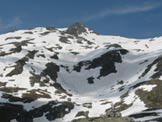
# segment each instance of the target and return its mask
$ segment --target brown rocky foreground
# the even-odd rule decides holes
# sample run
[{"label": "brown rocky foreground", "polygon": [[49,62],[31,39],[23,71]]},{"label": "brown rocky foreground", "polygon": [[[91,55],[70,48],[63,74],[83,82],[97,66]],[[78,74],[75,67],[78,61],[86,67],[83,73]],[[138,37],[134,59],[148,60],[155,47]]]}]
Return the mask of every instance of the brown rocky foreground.
[{"label": "brown rocky foreground", "polygon": [[114,118],[102,117],[96,117],[94,118],[84,118],[71,121],[74,122],[133,122],[135,121],[131,118],[127,117],[118,117]]}]

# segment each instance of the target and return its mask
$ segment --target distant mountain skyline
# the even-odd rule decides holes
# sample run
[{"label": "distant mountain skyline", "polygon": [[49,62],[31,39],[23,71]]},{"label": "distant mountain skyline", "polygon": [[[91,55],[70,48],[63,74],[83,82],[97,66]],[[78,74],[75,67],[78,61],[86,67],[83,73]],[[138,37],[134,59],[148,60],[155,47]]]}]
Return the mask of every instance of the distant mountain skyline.
[{"label": "distant mountain skyline", "polygon": [[161,24],[162,18],[162,1],[158,0],[122,0],[124,1],[116,0],[105,0],[99,1],[101,0],[78,1],[74,0],[66,1],[62,0],[56,1],[50,1],[27,0],[29,1],[21,0],[10,1],[8,0],[1,0],[0,9],[0,34],[5,33],[9,31],[20,29],[26,29],[35,27],[46,26],[54,26],[58,28],[62,28],[67,27],[73,23],[78,22],[89,27],[97,32],[101,34],[122,36],[126,37],[135,38],[150,38],[155,37],[162,36],[162,22]]}]

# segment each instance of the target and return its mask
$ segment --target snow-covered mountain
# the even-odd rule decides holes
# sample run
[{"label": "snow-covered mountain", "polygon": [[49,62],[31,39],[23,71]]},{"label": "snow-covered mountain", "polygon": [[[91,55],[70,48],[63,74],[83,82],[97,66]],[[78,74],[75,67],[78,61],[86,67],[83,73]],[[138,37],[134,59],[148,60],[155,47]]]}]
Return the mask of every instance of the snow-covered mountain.
[{"label": "snow-covered mountain", "polygon": [[7,122],[66,122],[74,120],[72,119],[82,118],[86,114],[90,117],[94,117],[104,115],[106,110],[110,109],[111,103],[115,105],[116,109],[121,112],[123,116],[132,116],[136,121],[154,120],[161,122],[162,120],[162,66],[162,37],[146,39],[132,39],[116,36],[111,36],[99,35],[92,30],[78,23],[76,23],[67,28],[39,27],[28,30],[21,30],[0,35],[0,116],[1,120]]}]

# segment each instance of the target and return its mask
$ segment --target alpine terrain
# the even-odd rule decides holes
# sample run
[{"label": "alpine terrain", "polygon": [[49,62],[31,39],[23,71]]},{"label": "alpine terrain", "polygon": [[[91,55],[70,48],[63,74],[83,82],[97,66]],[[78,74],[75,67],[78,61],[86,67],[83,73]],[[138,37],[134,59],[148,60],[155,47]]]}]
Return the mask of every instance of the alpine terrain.
[{"label": "alpine terrain", "polygon": [[[109,120],[95,121],[95,118],[102,118],[111,108],[112,103],[116,110],[124,117],[132,118],[136,122],[162,122],[162,45],[162,37],[145,39],[131,39],[123,37],[107,35],[107,36],[98,34],[92,30],[78,23],[76,23],[67,28],[42,27],[26,30],[20,30],[0,35],[0,121],[3,122],[88,122],[88,118],[96,122],[106,122]],[[109,122],[122,122],[122,120],[115,121],[111,120]],[[123,122],[131,122],[127,121],[123,120]]]}]

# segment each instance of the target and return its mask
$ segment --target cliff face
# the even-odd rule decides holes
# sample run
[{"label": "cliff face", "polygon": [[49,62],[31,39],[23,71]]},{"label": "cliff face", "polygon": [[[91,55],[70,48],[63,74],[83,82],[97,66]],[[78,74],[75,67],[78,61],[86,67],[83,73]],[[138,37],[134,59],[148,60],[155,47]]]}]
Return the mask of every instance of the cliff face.
[{"label": "cliff face", "polygon": [[[160,120],[162,114],[161,109],[161,103],[162,65],[162,37],[150,39],[132,39],[116,36],[111,36],[99,35],[92,30],[78,23],[77,23],[67,28],[41,27],[28,30],[21,30],[0,35],[0,116],[0,120],[5,120],[2,122],[50,122],[67,122],[82,118],[88,117],[94,119],[94,121],[107,121],[106,118],[96,118],[107,113],[105,112],[110,109],[112,102],[115,108],[124,116],[130,116],[137,120],[148,121],[153,119]],[[129,118],[116,118],[115,121],[124,121]],[[113,121],[115,120],[108,117],[109,121]],[[87,121],[85,118],[81,120]]]}]

